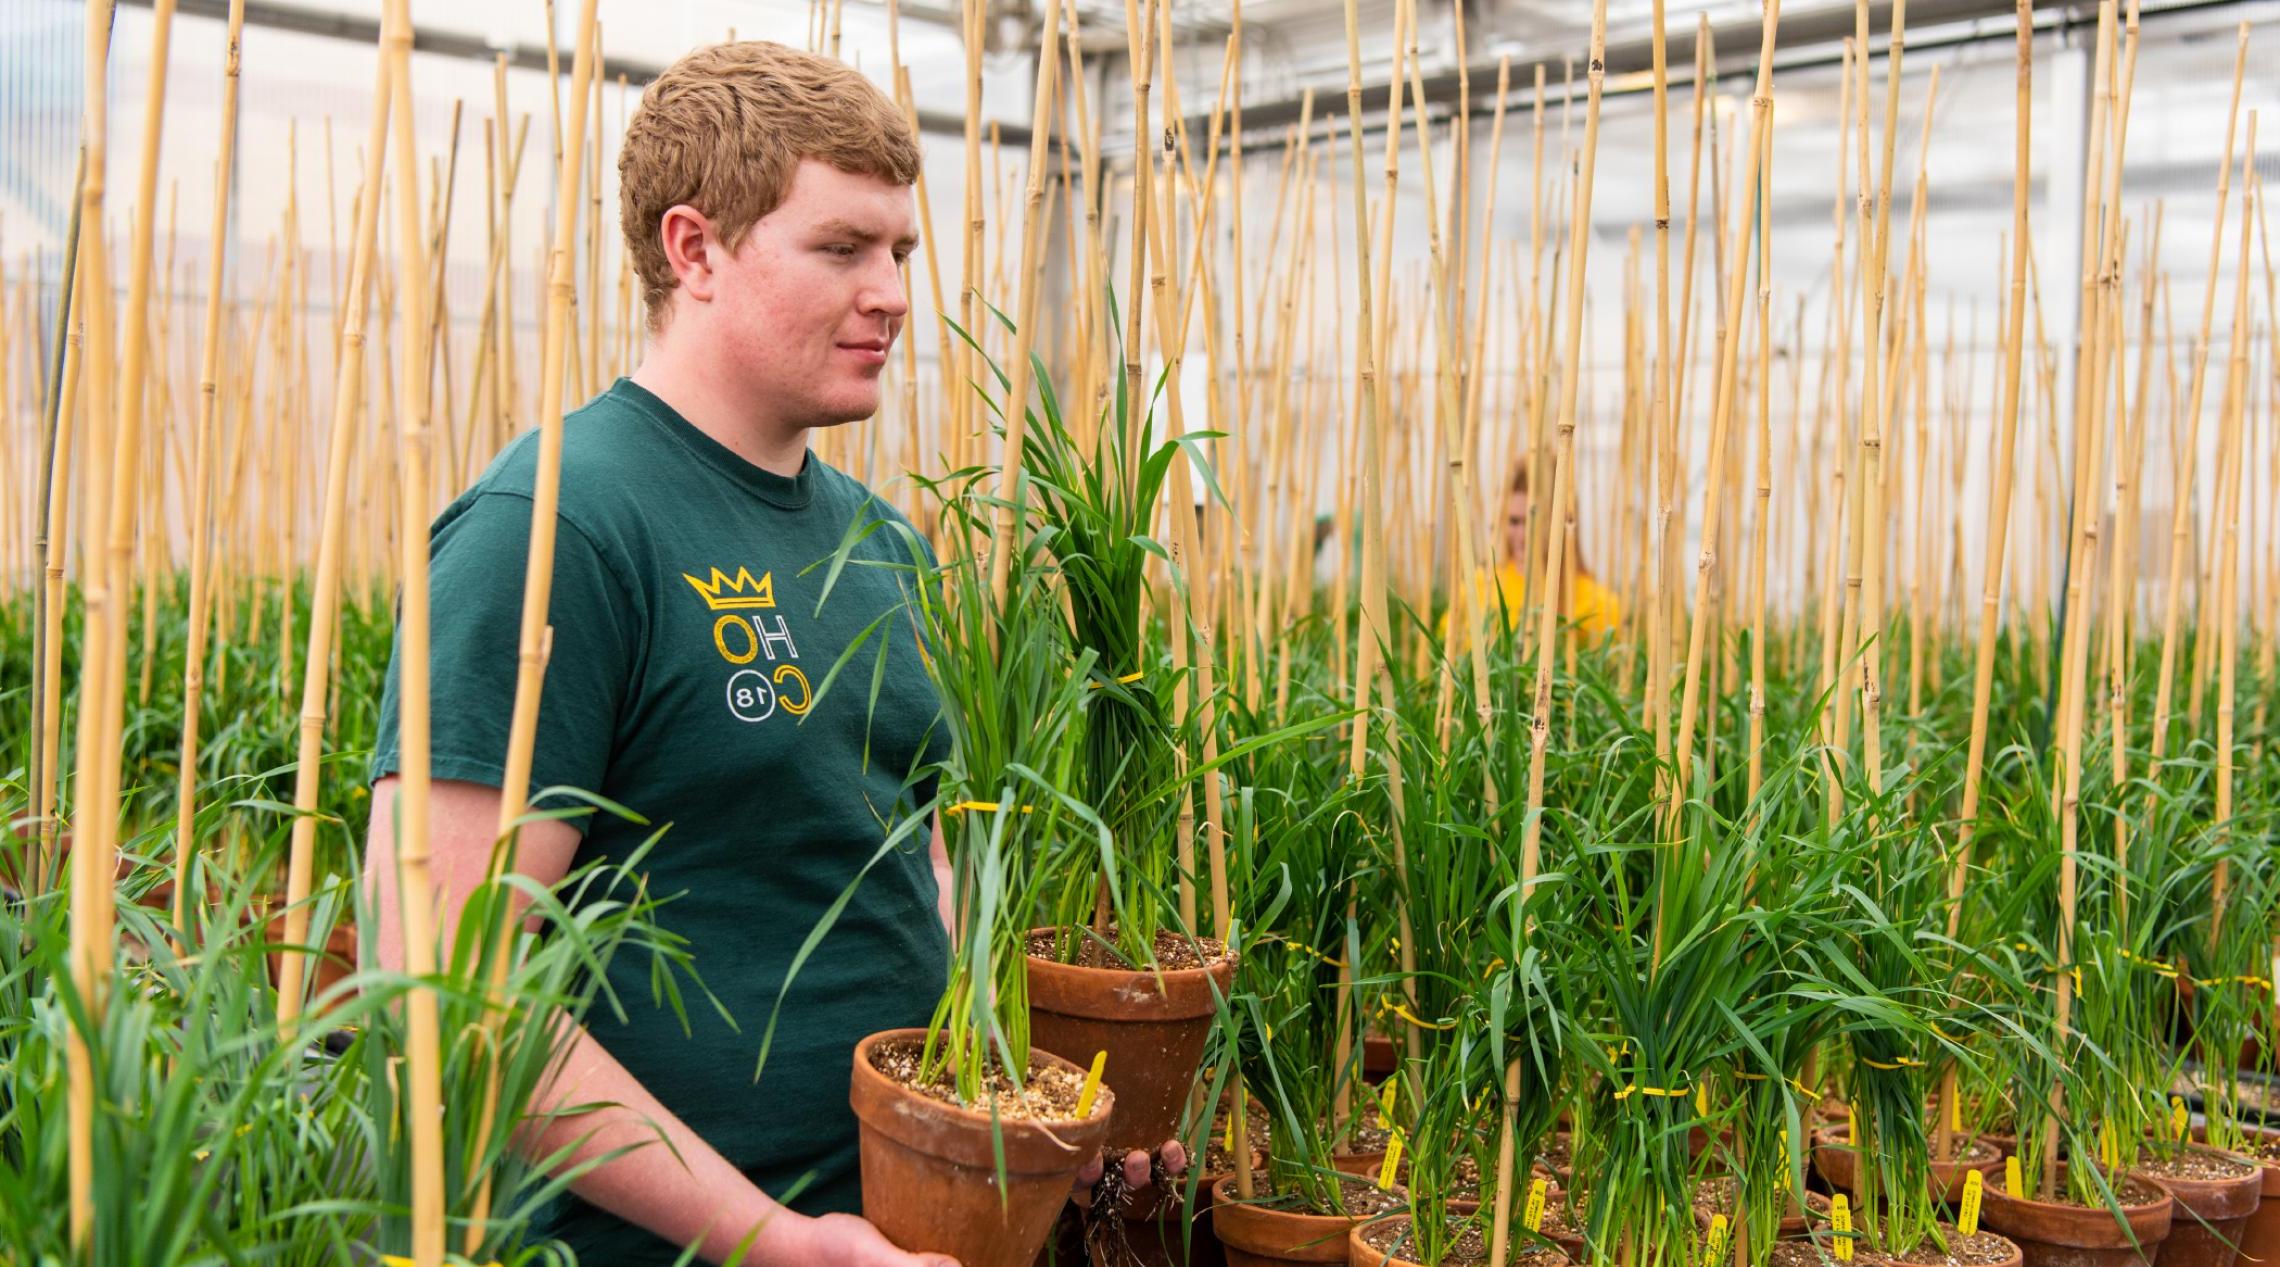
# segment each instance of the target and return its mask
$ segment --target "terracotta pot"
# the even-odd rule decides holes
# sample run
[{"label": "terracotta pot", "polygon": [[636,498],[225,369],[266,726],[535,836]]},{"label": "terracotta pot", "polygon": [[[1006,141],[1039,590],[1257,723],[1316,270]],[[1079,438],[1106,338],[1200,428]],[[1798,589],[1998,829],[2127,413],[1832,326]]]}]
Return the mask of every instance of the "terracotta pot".
[{"label": "terracotta pot", "polygon": [[[1236,964],[1232,955],[1207,968],[1142,972],[1061,964],[1032,956],[1026,960],[1032,1043],[1084,1063],[1100,1050],[1108,1052],[1104,1082],[1117,1092],[1117,1112],[1109,1126],[1105,1146],[1114,1153],[1138,1149],[1152,1152],[1176,1135],[1220,999],[1229,993]],[[1054,935],[1052,929],[1037,929],[1031,937]]]},{"label": "terracotta pot", "polygon": [[[1365,1237],[1381,1227],[1405,1228],[1412,1219],[1407,1215],[1393,1215],[1381,1220],[1356,1225],[1349,1233],[1346,1262],[1349,1267],[1422,1267],[1420,1263],[1377,1249]],[[1570,1261],[1565,1252],[1540,1250],[1531,1255],[1516,1244],[1511,1262],[1529,1267],[1567,1267]]]},{"label": "terracotta pot", "polygon": [[[2260,1163],[2261,1202],[2239,1229],[2237,1262],[2245,1267],[2252,1264],[2280,1264],[2280,1163],[2263,1159]],[[2264,1139],[2280,1138],[2280,1130],[2265,1129],[2258,1132]]]},{"label": "terracotta pot", "polygon": [[[1104,1087],[1090,1117],[1082,1122],[1000,1121],[1005,1174],[1000,1186],[990,1113],[937,1101],[889,1079],[872,1064],[873,1051],[884,1043],[924,1041],[926,1030],[911,1028],[878,1032],[863,1038],[854,1049],[849,1101],[858,1119],[864,1216],[904,1250],[950,1253],[965,1267],[1028,1267],[1043,1246],[1078,1168],[1098,1154],[1114,1105],[1114,1092]],[[1032,1064],[1055,1066],[1082,1074],[1082,1068],[1035,1047]]]},{"label": "terracotta pot", "polygon": [[2260,1206],[2265,1168],[2259,1166],[2240,1176],[2226,1179],[2175,1178],[2157,1173],[2131,1172],[2168,1189],[2176,1204],[2169,1235],[2156,1258],[2157,1267],[2234,1267],[2242,1228]]},{"label": "terracotta pot", "polygon": [[2127,1228],[2109,1210],[2011,1197],[2002,1184],[1987,1184],[1983,1193],[1982,1225],[2009,1238],[2021,1248],[2026,1267],[2143,1267],[2151,1263],[2171,1231],[2174,1202],[2160,1183],[2149,1184],[2161,1193],[2157,1201],[2122,1208]]},{"label": "terracotta pot", "polygon": [[1363,1075],[1366,1080],[1374,1083],[1394,1073],[1399,1066],[1400,1054],[1395,1042],[1389,1037],[1374,1033],[1365,1033],[1363,1043]]},{"label": "terracotta pot", "polygon": [[[1850,1194],[1854,1191],[1858,1152],[1851,1146],[1850,1126],[1828,1126],[1813,1132],[1813,1166],[1834,1191]],[[1991,1146],[1985,1160],[1975,1164],[1967,1164],[1961,1160],[1930,1162],[1932,1191],[1951,1205],[1960,1202],[1967,1175],[1975,1170],[1983,1174],[1985,1183],[1993,1183],[2001,1175],[2003,1154]],[[1975,1144],[1985,1142],[1984,1137],[1964,1144],[1966,1152]]]},{"label": "terracotta pot", "polygon": [[[315,1000],[354,973],[359,949],[357,926],[344,914],[328,932],[323,949],[313,966],[304,971],[308,1000]],[[285,915],[281,910],[267,919],[265,937],[272,945],[285,943]],[[273,950],[266,955],[267,972],[273,988],[281,981],[284,952]]]},{"label": "terracotta pot", "polygon": [[[1787,1240],[1804,1236],[1815,1221],[1828,1217],[1829,1207],[1827,1201],[1818,1193],[1807,1193],[1802,1213],[1785,1215],[1778,1227],[1776,1239]],[[1695,1212],[1698,1226],[1706,1231],[1712,1216],[1698,1208]]]},{"label": "terracotta pot", "polygon": [[1332,1155],[1332,1166],[1341,1172],[1363,1178],[1374,1180],[1382,1166],[1386,1152],[1382,1149],[1363,1152],[1339,1152]]},{"label": "terracotta pot", "polygon": [[1361,1221],[1351,1216],[1296,1213],[1238,1201],[1233,1178],[1222,1180],[1214,1189],[1213,1228],[1231,1267],[1271,1267],[1296,1263],[1347,1264],[1349,1231]]}]

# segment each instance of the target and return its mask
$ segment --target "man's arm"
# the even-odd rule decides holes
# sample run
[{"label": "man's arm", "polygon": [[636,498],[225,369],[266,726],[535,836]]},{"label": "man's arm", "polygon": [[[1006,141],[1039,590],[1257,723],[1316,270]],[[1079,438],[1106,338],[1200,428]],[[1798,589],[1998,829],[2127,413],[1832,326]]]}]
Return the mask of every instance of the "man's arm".
[{"label": "man's arm", "polygon": [[943,926],[955,947],[958,934],[955,918],[955,873],[947,856],[946,845],[941,820],[938,815],[933,822],[930,849],[930,855],[937,886],[937,910]]},{"label": "man's arm", "polygon": [[[534,1115],[584,1104],[604,1105],[590,1112],[550,1119],[520,1141],[525,1154],[537,1159],[571,1147],[565,1169],[629,1146],[633,1149],[586,1172],[571,1187],[585,1200],[678,1246],[697,1245],[706,1262],[725,1263],[749,1235],[753,1243],[743,1262],[751,1267],[957,1267],[947,1256],[901,1252],[867,1222],[849,1215],[804,1216],[785,1210],[651,1095],[584,1027],[574,1027],[562,1074],[540,1091],[531,1108]],[[500,801],[499,790],[473,783],[439,780],[431,786],[432,865],[442,946],[451,944],[460,908],[488,873]],[[381,923],[375,938],[381,965],[400,971],[403,960],[393,808],[399,781],[391,776],[374,785],[365,873]],[[558,820],[525,825],[514,862],[517,871],[551,887],[566,875],[579,841],[577,829]]]}]

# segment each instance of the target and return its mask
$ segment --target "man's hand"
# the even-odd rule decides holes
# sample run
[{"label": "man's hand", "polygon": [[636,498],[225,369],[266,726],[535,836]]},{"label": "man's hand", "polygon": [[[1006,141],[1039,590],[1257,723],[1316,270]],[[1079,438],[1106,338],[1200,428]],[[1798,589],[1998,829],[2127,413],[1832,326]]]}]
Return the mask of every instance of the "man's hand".
[{"label": "man's hand", "polygon": [[[1130,1192],[1149,1188],[1153,1180],[1152,1162],[1159,1163],[1166,1178],[1171,1179],[1183,1175],[1189,1162],[1183,1143],[1170,1141],[1161,1146],[1153,1160],[1147,1151],[1134,1149],[1125,1155],[1121,1164],[1123,1187]],[[1072,1185],[1072,1194],[1081,1205],[1089,1205],[1093,1191],[1101,1179],[1105,1169],[1103,1159],[1096,1157],[1085,1164],[1079,1171]]]},{"label": "man's hand", "polygon": [[835,1213],[804,1220],[790,1238],[793,1255],[784,1259],[818,1267],[961,1267],[956,1259],[939,1253],[911,1253],[893,1246],[873,1224],[854,1215]]}]

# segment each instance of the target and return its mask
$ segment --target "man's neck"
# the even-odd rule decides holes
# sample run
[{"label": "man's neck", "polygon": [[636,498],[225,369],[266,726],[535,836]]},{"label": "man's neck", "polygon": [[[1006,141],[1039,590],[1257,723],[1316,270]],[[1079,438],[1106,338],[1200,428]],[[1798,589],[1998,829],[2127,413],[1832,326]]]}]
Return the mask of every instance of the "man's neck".
[{"label": "man's neck", "polygon": [[808,451],[807,427],[773,425],[766,410],[740,398],[720,381],[717,359],[697,357],[684,342],[662,337],[654,341],[628,378],[667,404],[694,427],[755,466],[787,478],[799,475]]}]

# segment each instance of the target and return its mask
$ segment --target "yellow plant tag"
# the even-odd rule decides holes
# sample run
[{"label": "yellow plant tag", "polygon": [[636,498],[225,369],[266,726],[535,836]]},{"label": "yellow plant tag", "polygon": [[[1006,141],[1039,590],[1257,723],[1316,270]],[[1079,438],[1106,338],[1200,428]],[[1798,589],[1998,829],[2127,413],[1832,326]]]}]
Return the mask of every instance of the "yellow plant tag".
[{"label": "yellow plant tag", "polygon": [[1400,1131],[1393,1131],[1389,1139],[1388,1146],[1377,1178],[1376,1187],[1382,1191],[1389,1191],[1393,1187],[1404,1145],[1404,1140]]},{"label": "yellow plant tag", "polygon": [[2016,1153],[2005,1158],[2005,1186],[2007,1194],[2015,1199],[2024,1199],[2024,1188],[2020,1162]]},{"label": "yellow plant tag", "polygon": [[1841,1262],[1851,1262],[1854,1256],[1854,1243],[1849,1199],[1842,1193],[1833,1196],[1831,1200],[1831,1224],[1835,1234],[1833,1244],[1834,1257]]},{"label": "yellow plant tag", "polygon": [[1538,1176],[1531,1182],[1523,1215],[1523,1225],[1529,1232],[1537,1232],[1541,1230],[1548,1193],[1548,1181]]},{"label": "yellow plant tag", "polygon": [[1984,1177],[1983,1172],[1975,1170],[1966,1173],[1957,1222],[1957,1229],[1965,1236],[1974,1235],[1977,1231],[1983,1197]]},{"label": "yellow plant tag", "polygon": [[1382,1085],[1379,1101],[1381,1123],[1390,1128],[1394,1120],[1394,1109],[1397,1092],[1398,1077],[1388,1077]]},{"label": "yellow plant tag", "polygon": [[1951,1133],[1960,1134],[1963,1130],[1960,1095],[1951,1095],[1948,1100],[1948,1123]]},{"label": "yellow plant tag", "polygon": [[1088,1117],[1100,1087],[1107,1057],[1106,1050],[1098,1050],[1093,1060],[1079,1095],[1076,1108],[1077,1115],[1080,1119]]},{"label": "yellow plant tag", "polygon": [[2102,1165],[2109,1173],[2117,1170],[2119,1165],[2118,1145],[2110,1124],[2102,1122],[2099,1133],[2099,1146]]},{"label": "yellow plant tag", "polygon": [[2188,1137],[2190,1126],[2190,1111],[2181,1096],[2171,1095],[2170,1100],[2170,1123],[2174,1134],[2181,1143]]},{"label": "yellow plant tag", "polygon": [[1721,1213],[1712,1215],[1706,1240],[1703,1267],[1716,1267],[1725,1257],[1729,1226],[1728,1216]]},{"label": "yellow plant tag", "polygon": [[1709,1086],[1706,1080],[1697,1082],[1696,1086],[1695,1107],[1698,1116],[1706,1118],[1710,1112]]}]

